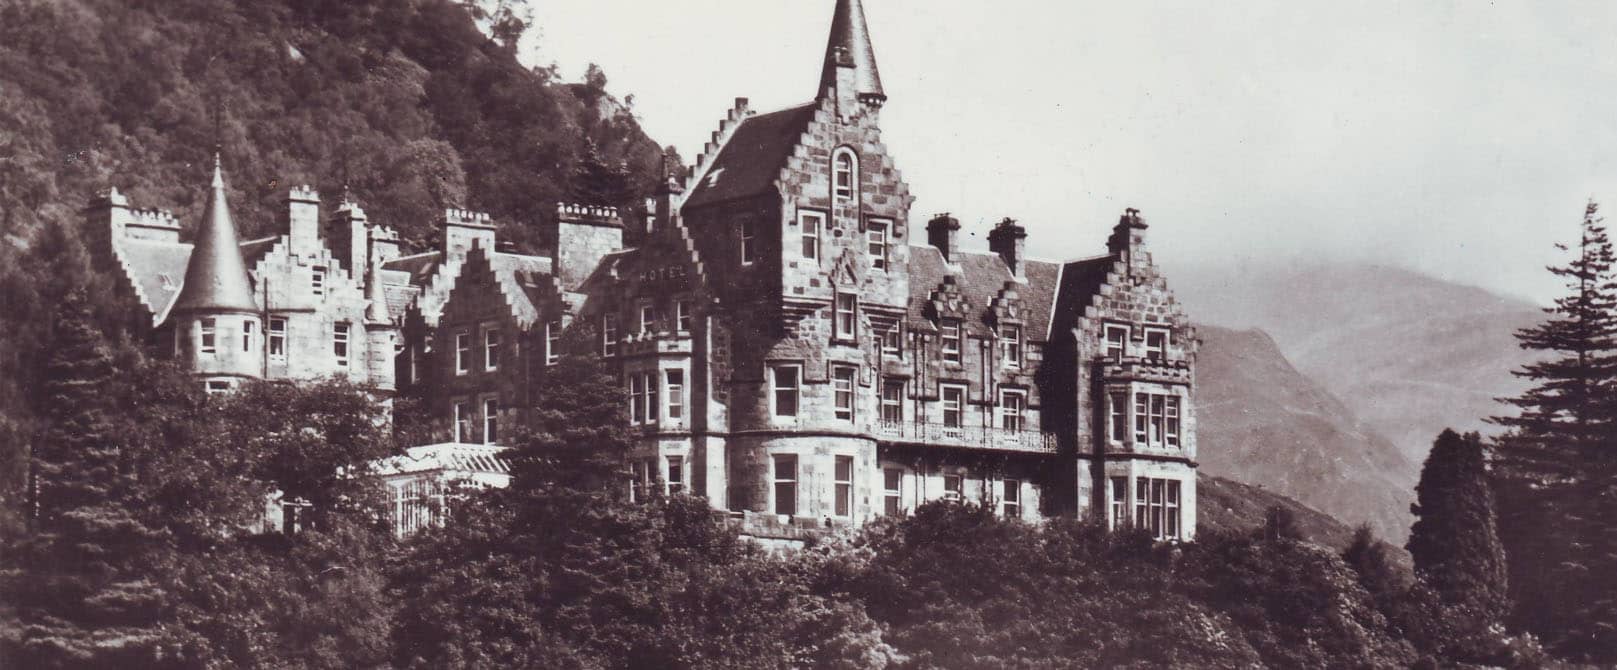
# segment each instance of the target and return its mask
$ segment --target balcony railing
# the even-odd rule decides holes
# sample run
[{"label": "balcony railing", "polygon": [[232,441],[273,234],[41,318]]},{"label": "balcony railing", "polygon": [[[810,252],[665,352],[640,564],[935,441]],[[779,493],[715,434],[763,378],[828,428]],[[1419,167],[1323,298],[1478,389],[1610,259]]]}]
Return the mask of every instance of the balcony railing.
[{"label": "balcony railing", "polygon": [[1040,431],[1011,429],[983,426],[950,426],[932,423],[881,421],[875,425],[877,435],[892,441],[1033,453],[1057,453],[1057,435]]}]

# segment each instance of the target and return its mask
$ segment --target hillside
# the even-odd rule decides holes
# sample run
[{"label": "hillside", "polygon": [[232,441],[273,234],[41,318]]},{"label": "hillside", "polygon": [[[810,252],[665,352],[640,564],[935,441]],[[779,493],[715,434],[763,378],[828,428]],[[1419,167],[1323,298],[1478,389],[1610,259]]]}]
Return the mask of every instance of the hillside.
[{"label": "hillside", "polygon": [[1203,474],[1197,481],[1198,530],[1203,531],[1238,533],[1247,532],[1262,525],[1269,507],[1279,506],[1291,512],[1306,539],[1322,546],[1340,550],[1351,542],[1354,530],[1343,522],[1325,513],[1265,488],[1241,483],[1224,477]]},{"label": "hillside", "polygon": [[1170,268],[1176,292],[1191,316],[1201,322],[1236,328],[1262,328],[1297,367],[1342,401],[1358,417],[1394,442],[1414,467],[1423,461],[1433,439],[1444,428],[1489,431],[1482,418],[1508,410],[1493,399],[1518,394],[1526,385],[1509,373],[1530,358],[1517,347],[1513,332],[1543,319],[1542,311],[1527,302],[1400,269],[1372,265],[1312,263],[1307,266],[1251,264]]},{"label": "hillside", "polygon": [[556,201],[596,193],[588,166],[593,146],[599,148],[598,164],[627,166],[627,184],[602,204],[634,204],[656,181],[662,153],[611,94],[598,70],[584,84],[566,84],[554,71],[525,68],[509,49],[486,38],[461,4],[450,0],[356,0],[334,3],[307,0],[127,2],[119,0],[21,0],[0,6],[0,198],[0,236],[25,246],[48,224],[73,221],[95,191],[115,185],[141,206],[173,208],[183,221],[194,221],[215,147],[223,154],[236,222],[247,238],[273,230],[287,187],[307,182],[332,197],[348,188],[373,218],[399,229],[408,247],[431,245],[442,209],[453,205],[487,211],[505,228],[504,237],[529,248],[539,246]]},{"label": "hillside", "polygon": [[1237,331],[1203,325],[1198,330],[1203,342],[1198,359],[1198,450],[1204,472],[1271,490],[1323,511],[1350,525],[1368,521],[1382,537],[1401,544],[1409,523],[1408,507],[1413,497],[1416,466],[1388,440],[1360,421],[1346,405],[1293,367],[1268,335],[1259,330]]}]

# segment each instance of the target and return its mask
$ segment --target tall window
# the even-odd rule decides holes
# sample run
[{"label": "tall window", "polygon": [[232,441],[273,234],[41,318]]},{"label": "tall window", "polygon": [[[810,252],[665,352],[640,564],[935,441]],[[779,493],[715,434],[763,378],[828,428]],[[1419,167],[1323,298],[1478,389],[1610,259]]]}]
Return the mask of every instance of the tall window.
[{"label": "tall window", "polygon": [[902,356],[902,338],[901,325],[896,322],[893,326],[881,332],[881,348],[883,356],[898,358]]},{"label": "tall window", "polygon": [[634,460],[630,465],[630,502],[637,502],[646,500],[652,490],[651,486],[656,470],[656,461],[652,459]]},{"label": "tall window", "polygon": [[785,515],[795,515],[797,511],[797,455],[774,455],[773,460],[773,476],[774,510],[776,514]]},{"label": "tall window", "polygon": [[853,482],[854,460],[852,456],[835,456],[834,475],[835,515],[841,517],[851,516],[853,497]]},{"label": "tall window", "polygon": [[1021,518],[1021,502],[1020,497],[1021,481],[1014,479],[1004,479],[1003,484],[1002,503],[1003,515],[1008,518]]},{"label": "tall window", "polygon": [[1025,428],[1024,412],[1026,405],[1026,392],[1021,390],[1001,389],[1000,401],[1001,429],[1019,431]]},{"label": "tall window", "polygon": [[1117,529],[1123,528],[1127,524],[1128,495],[1127,477],[1110,477],[1111,516],[1112,528]]},{"label": "tall window", "polygon": [[746,265],[753,263],[756,259],[757,248],[756,250],[755,225],[751,220],[741,221],[739,235],[741,264]]},{"label": "tall window", "polygon": [[884,513],[889,516],[899,516],[902,511],[902,469],[888,468],[883,470],[884,480]]},{"label": "tall window", "polygon": [[1135,442],[1154,445],[1178,446],[1180,441],[1180,411],[1179,398],[1168,394],[1135,392]]},{"label": "tall window", "polygon": [[963,498],[963,476],[958,474],[947,474],[943,476],[944,484],[943,500],[950,502],[960,502]]},{"label": "tall window", "polygon": [[801,254],[804,259],[818,260],[820,256],[821,235],[825,218],[824,213],[805,211],[799,213],[799,225],[801,233]]},{"label": "tall window", "polygon": [[471,435],[471,408],[469,402],[454,402],[453,407],[453,426],[455,442],[467,442]]},{"label": "tall window", "polygon": [[286,337],[287,321],[283,318],[270,318],[269,323],[267,341],[268,355],[274,359],[284,359],[286,355]]},{"label": "tall window", "polygon": [[796,417],[798,412],[800,367],[795,365],[777,365],[772,368],[772,393],[773,415],[779,417]]},{"label": "tall window", "polygon": [[498,439],[498,403],[496,399],[488,398],[483,401],[483,444],[495,444]]},{"label": "tall window", "polygon": [[492,371],[497,369],[498,365],[498,350],[500,343],[500,331],[496,329],[489,329],[484,331],[485,338],[484,345],[484,354],[485,370]]},{"label": "tall window", "polygon": [[325,288],[325,268],[321,267],[316,267],[312,269],[311,280],[311,292],[315,295],[323,295]]},{"label": "tall window", "polygon": [[618,332],[617,315],[614,313],[607,313],[602,315],[602,354],[605,356],[611,356],[616,354],[618,343]]},{"label": "tall window", "polygon": [[965,402],[965,386],[947,385],[941,388],[943,422],[945,426],[959,428],[962,424],[963,409]]},{"label": "tall window", "polygon": [[213,318],[204,318],[200,320],[200,338],[199,351],[203,353],[215,354],[217,350],[216,343],[217,332],[216,325],[216,320]]},{"label": "tall window", "polygon": [[679,333],[686,333],[690,332],[692,328],[693,308],[693,302],[687,299],[682,299],[675,302],[676,314],[676,328]]},{"label": "tall window", "polygon": [[1110,424],[1108,433],[1111,441],[1120,443],[1127,440],[1128,428],[1128,397],[1126,392],[1120,391],[1113,391],[1108,394]]},{"label": "tall window", "polygon": [[1106,357],[1113,362],[1120,362],[1126,354],[1126,346],[1130,329],[1127,325],[1107,324],[1105,328],[1105,337]]},{"label": "tall window", "polygon": [[882,421],[888,423],[898,423],[903,421],[903,406],[904,382],[895,380],[888,380],[883,383],[881,401]]},{"label": "tall window", "polygon": [[457,375],[462,375],[468,373],[470,369],[470,353],[471,345],[470,334],[466,332],[458,332],[455,336],[455,370]]},{"label": "tall window", "polygon": [[833,373],[834,407],[836,419],[853,422],[855,410],[855,396],[854,391],[856,368],[849,366],[834,366]]},{"label": "tall window", "polygon": [[338,365],[345,366],[348,364],[349,348],[350,324],[342,322],[333,323],[333,352]]},{"label": "tall window", "polygon": [[1169,333],[1166,329],[1149,328],[1145,330],[1146,348],[1146,356],[1149,361],[1166,361],[1166,352],[1169,341]]},{"label": "tall window", "polygon": [[639,311],[639,334],[647,334],[653,332],[656,328],[657,315],[655,306],[650,304],[645,304],[640,306]]},{"label": "tall window", "polygon": [[1000,329],[1000,348],[1002,365],[1006,368],[1017,368],[1021,367],[1023,346],[1021,327],[1013,325],[1002,325]]},{"label": "tall window", "polygon": [[857,294],[851,293],[837,293],[835,301],[834,318],[835,336],[840,339],[854,339],[857,325]]},{"label": "tall window", "polygon": [[852,150],[845,147],[837,150],[834,155],[833,162],[833,193],[836,200],[841,201],[854,199],[858,186],[858,178],[857,157]]},{"label": "tall window", "polygon": [[941,325],[941,343],[942,357],[945,362],[956,363],[961,363],[961,325],[957,322],[947,322]]},{"label": "tall window", "polygon": [[629,388],[630,420],[632,424],[642,424],[645,420],[644,406],[645,394],[644,377],[637,373],[630,373],[629,378]]},{"label": "tall window", "polygon": [[562,330],[562,322],[558,319],[546,323],[545,328],[546,352],[546,365],[556,365],[559,361]]},{"label": "tall window", "polygon": [[667,408],[666,415],[672,421],[682,421],[685,401],[684,386],[684,371],[676,369],[665,370]]},{"label": "tall window", "polygon": [[666,456],[667,468],[667,485],[669,494],[676,494],[682,492],[685,488],[683,461],[683,456]]},{"label": "tall window", "polygon": [[1140,477],[1136,479],[1136,493],[1134,501],[1136,526],[1148,530],[1153,537],[1160,539],[1178,539],[1180,535],[1180,482],[1175,480]]},{"label": "tall window", "polygon": [[252,349],[252,344],[255,326],[255,322],[250,320],[244,320],[242,327],[242,350],[249,353]]},{"label": "tall window", "polygon": [[871,260],[872,268],[886,270],[888,263],[888,232],[889,224],[885,221],[870,221],[867,225],[867,250]]}]

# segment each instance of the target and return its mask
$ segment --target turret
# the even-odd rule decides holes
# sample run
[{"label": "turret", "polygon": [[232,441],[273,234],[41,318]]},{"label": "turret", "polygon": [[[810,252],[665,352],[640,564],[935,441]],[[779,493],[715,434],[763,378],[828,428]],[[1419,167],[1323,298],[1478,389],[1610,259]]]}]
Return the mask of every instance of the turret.
[{"label": "turret", "polygon": [[396,371],[394,361],[395,344],[400,336],[397,325],[393,322],[388,307],[382,278],[381,259],[375,259],[370,264],[365,277],[367,306],[365,316],[365,329],[368,341],[366,363],[369,380],[379,391],[390,392],[396,389]]},{"label": "turret", "polygon": [[845,117],[852,117],[863,111],[879,109],[886,99],[880,79],[873,48],[860,0],[837,0],[826,50],[816,100],[828,95],[834,96],[840,114]]},{"label": "turret", "polygon": [[174,329],[177,358],[205,380],[209,391],[227,390],[235,387],[242,378],[258,378],[263,376],[263,333],[259,305],[239,247],[238,238],[227,203],[221,167],[216,155],[212,183],[186,271],[184,283],[170,310],[168,321]]}]

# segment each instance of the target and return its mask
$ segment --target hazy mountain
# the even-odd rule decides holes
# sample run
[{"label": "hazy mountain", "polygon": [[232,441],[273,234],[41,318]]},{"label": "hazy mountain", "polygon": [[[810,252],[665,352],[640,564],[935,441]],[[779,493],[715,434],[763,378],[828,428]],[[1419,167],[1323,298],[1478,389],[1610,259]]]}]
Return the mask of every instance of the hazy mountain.
[{"label": "hazy mountain", "polygon": [[1236,328],[1258,327],[1269,333],[1296,367],[1343,401],[1354,414],[1398,445],[1413,466],[1423,461],[1432,441],[1443,428],[1489,431],[1482,418],[1508,410],[1493,399],[1518,394],[1526,385],[1509,373],[1529,359],[1515,344],[1514,331],[1542,320],[1544,314],[1531,303],[1400,269],[1374,265],[1317,263],[1308,265],[1191,266],[1168,269],[1176,292],[1195,321]]},{"label": "hazy mountain", "polygon": [[1323,511],[1349,524],[1368,522],[1385,538],[1400,544],[1407,531],[1417,469],[1410,459],[1387,439],[1358,419],[1347,405],[1294,368],[1267,334],[1258,330],[1237,331],[1202,325],[1198,330],[1203,342],[1197,362],[1198,453],[1204,472],[1271,490]]}]

